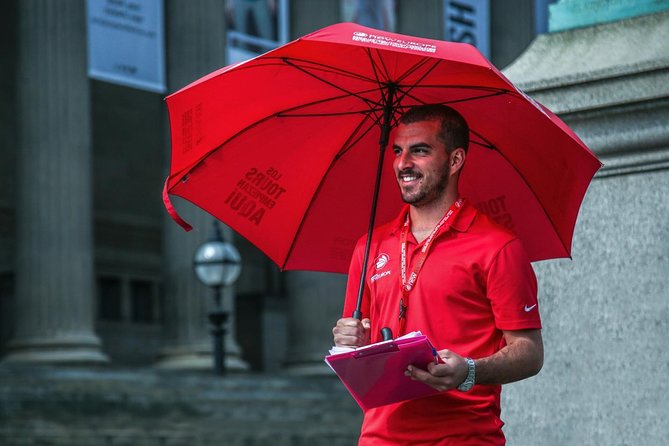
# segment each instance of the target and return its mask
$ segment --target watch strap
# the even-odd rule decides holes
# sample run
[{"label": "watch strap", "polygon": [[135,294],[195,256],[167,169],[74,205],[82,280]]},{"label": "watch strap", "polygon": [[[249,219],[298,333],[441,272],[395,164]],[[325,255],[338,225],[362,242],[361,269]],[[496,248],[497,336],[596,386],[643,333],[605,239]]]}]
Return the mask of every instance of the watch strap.
[{"label": "watch strap", "polygon": [[457,388],[457,390],[464,392],[471,390],[475,383],[475,378],[476,372],[475,361],[471,358],[466,357],[465,360],[467,363],[468,373],[464,381]]}]

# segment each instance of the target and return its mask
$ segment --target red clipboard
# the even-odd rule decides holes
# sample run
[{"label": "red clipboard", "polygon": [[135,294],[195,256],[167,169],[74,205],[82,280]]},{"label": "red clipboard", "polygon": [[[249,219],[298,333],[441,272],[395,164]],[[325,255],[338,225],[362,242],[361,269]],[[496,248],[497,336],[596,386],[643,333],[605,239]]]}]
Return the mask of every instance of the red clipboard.
[{"label": "red clipboard", "polygon": [[434,395],[441,392],[421,382],[415,381],[404,375],[408,365],[412,364],[425,370],[429,362],[435,361],[435,349],[425,335],[419,335],[414,337],[386,341],[360,348],[352,351],[330,355],[325,358],[326,363],[330,366],[359,405],[363,410],[408,400]]}]

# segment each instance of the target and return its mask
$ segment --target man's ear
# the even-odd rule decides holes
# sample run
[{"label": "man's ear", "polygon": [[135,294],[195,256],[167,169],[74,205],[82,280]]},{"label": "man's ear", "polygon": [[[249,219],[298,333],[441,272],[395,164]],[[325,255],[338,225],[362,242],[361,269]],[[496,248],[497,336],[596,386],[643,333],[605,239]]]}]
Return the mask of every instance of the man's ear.
[{"label": "man's ear", "polygon": [[462,168],[464,164],[466,157],[466,151],[462,148],[456,148],[451,152],[449,161],[450,165],[449,164],[450,170],[450,174],[453,175],[459,172]]}]

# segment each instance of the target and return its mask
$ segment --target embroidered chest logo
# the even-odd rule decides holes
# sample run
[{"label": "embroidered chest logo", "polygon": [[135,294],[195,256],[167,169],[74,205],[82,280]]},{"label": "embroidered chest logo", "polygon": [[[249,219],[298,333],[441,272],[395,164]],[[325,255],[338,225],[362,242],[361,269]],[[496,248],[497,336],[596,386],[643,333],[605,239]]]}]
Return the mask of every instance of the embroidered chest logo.
[{"label": "embroidered chest logo", "polygon": [[375,265],[377,270],[381,270],[382,269],[386,266],[390,259],[390,258],[387,254],[383,253],[382,252],[375,260]]},{"label": "embroidered chest logo", "polygon": [[[390,260],[389,254],[382,253],[376,258],[374,262],[376,271],[379,271],[385,268]],[[391,274],[391,270],[387,270],[374,274],[370,279],[372,283],[378,280]]]}]

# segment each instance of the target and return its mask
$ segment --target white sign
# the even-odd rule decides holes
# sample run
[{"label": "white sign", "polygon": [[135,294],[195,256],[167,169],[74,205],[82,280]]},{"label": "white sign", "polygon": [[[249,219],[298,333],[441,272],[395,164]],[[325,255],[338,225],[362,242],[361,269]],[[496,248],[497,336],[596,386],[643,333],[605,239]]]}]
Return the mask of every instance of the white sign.
[{"label": "white sign", "polygon": [[88,74],[92,78],[160,93],[165,92],[163,0],[87,0],[88,62]]},{"label": "white sign", "polygon": [[468,43],[478,48],[481,53],[488,58],[490,57],[490,10],[489,0],[444,0],[445,39],[449,41],[456,42]]}]

